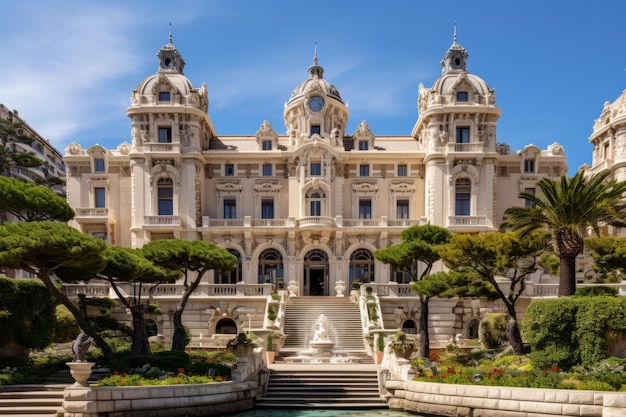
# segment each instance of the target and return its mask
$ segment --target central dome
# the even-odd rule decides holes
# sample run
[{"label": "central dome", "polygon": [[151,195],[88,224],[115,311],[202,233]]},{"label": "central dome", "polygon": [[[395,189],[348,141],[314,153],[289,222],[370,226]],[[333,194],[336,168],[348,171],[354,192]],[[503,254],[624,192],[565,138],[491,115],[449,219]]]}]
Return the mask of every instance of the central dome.
[{"label": "central dome", "polygon": [[317,53],[314,58],[314,64],[308,68],[309,78],[297,86],[292,92],[287,105],[299,99],[308,97],[307,92],[313,90],[322,92],[328,96],[333,98],[345,105],[336,87],[324,79],[323,76],[324,68],[318,65]]}]

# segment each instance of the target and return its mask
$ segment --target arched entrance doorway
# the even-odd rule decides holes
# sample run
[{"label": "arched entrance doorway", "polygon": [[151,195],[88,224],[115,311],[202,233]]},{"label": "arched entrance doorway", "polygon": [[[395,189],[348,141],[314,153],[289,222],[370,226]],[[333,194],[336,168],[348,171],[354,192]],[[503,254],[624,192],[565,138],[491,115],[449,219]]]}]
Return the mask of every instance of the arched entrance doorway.
[{"label": "arched entrance doorway", "polygon": [[329,267],[329,261],[327,253],[322,250],[316,249],[308,252],[304,258],[304,280],[303,284],[304,290],[304,295],[320,296],[329,295],[328,283]]}]

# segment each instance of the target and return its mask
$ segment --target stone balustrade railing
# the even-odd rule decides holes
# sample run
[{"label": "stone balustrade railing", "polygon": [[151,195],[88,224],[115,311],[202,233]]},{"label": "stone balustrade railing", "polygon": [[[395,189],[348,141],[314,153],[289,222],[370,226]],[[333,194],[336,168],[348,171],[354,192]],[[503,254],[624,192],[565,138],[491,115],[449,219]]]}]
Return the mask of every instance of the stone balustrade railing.
[{"label": "stone balustrade railing", "polygon": [[[192,298],[215,297],[250,297],[255,296],[266,297],[272,293],[272,284],[246,284],[242,283],[234,284],[215,284],[201,283],[198,287],[192,294]],[[73,300],[77,300],[79,295],[84,295],[88,297],[105,297],[118,298],[109,283],[88,283],[86,284],[63,284],[62,290],[66,296]],[[184,294],[185,288],[182,284],[161,284],[152,287],[146,286],[141,287],[141,297],[163,298],[168,297],[179,297]],[[117,285],[123,295],[129,297],[138,295],[138,288],[134,288],[131,284],[122,283]]]}]

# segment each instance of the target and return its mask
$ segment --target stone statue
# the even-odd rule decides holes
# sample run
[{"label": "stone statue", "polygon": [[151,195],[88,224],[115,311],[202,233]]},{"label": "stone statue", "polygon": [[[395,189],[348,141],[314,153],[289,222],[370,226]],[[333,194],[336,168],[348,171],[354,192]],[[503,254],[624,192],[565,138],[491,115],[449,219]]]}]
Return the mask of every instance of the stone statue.
[{"label": "stone statue", "polygon": [[82,362],[86,353],[94,340],[89,336],[81,328],[81,331],[75,340],[72,345],[73,359],[74,362]]}]

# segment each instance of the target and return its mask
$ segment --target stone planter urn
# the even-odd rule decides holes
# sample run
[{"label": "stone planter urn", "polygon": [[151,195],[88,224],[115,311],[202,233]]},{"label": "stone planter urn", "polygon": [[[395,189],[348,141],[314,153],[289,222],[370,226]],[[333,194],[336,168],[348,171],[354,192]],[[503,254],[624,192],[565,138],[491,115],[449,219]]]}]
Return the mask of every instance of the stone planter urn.
[{"label": "stone planter urn", "polygon": [[76,382],[75,381],[74,386],[81,386],[85,387],[89,385],[87,385],[87,381],[91,373],[92,368],[95,364],[95,362],[67,362],[67,364],[70,369],[70,373]]},{"label": "stone planter urn", "polygon": [[338,280],[340,281],[337,281],[335,286],[336,296],[339,297],[344,297],[345,286],[345,282],[342,280]]},{"label": "stone planter urn", "polygon": [[297,281],[293,280],[288,282],[287,291],[288,289],[289,297],[291,297],[296,296],[298,291],[298,285]]}]

